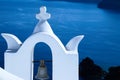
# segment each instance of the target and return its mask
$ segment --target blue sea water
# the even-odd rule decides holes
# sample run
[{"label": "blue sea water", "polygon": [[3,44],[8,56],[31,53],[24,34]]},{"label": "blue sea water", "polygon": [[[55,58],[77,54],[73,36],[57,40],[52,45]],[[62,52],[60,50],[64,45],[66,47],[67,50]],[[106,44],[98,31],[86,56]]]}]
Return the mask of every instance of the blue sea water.
[{"label": "blue sea water", "polygon": [[[52,17],[48,21],[50,24],[55,34],[60,38],[64,45],[66,45],[69,40],[73,37],[79,35],[85,35],[85,37],[81,43],[80,44],[78,49],[79,51],[79,60],[80,62],[83,58],[88,57],[92,58],[95,62],[96,64],[100,65],[103,69],[107,70],[108,67],[112,66],[116,66],[120,65],[120,61],[119,63],[120,57],[120,13],[112,11],[105,10],[97,8],[97,6],[98,5],[94,4],[76,3],[60,1],[48,1],[50,2],[42,1],[33,1],[29,2],[19,1],[20,2],[12,1],[0,1],[0,33],[10,33],[16,35],[23,42],[24,42],[26,38],[32,34],[34,28],[38,21],[35,18],[36,13],[39,13],[39,7],[42,6],[47,6],[48,12],[51,13]],[[44,44],[41,43],[36,45],[34,57],[35,60],[45,59],[47,60],[51,60],[52,58],[51,52],[48,46]],[[4,59],[4,51],[6,50],[7,46],[5,40],[0,35],[0,66],[3,67]],[[48,71],[51,79],[52,74],[52,63],[46,63],[48,67]],[[38,63],[35,63],[34,74],[34,76],[37,72]]]}]

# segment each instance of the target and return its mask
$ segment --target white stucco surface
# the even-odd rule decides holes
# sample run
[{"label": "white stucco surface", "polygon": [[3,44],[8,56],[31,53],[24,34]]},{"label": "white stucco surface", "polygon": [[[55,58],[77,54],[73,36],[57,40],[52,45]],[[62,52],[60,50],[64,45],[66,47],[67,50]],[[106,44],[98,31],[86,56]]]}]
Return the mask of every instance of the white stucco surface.
[{"label": "white stucco surface", "polygon": [[[48,22],[47,21],[50,17],[51,16],[47,13],[46,12],[46,7],[41,7],[40,9],[41,13],[37,15],[37,19],[39,19],[39,21],[34,30],[32,35],[27,38],[22,44],[22,41],[19,45],[19,41],[21,41],[17,38],[16,40],[16,36],[11,34],[5,33],[1,35],[5,38],[9,47],[7,48],[10,50],[6,50],[5,55],[5,70],[24,79],[25,80],[33,80],[33,61],[32,63],[34,56],[33,57],[34,52],[34,48],[37,43],[41,43],[42,42],[48,45],[50,48],[52,52],[53,69],[52,73],[53,80],[79,80],[78,71],[79,64],[78,61],[79,61],[78,54],[78,45],[83,38],[85,36],[81,35],[77,36],[71,39],[65,47],[62,42],[60,40],[54,33],[51,28]],[[17,46],[16,51],[13,51],[14,49],[13,45]],[[15,38],[13,37],[11,36],[15,36]]]},{"label": "white stucco surface", "polygon": [[0,67],[0,80],[25,80],[23,79],[18,77],[6,71]]}]

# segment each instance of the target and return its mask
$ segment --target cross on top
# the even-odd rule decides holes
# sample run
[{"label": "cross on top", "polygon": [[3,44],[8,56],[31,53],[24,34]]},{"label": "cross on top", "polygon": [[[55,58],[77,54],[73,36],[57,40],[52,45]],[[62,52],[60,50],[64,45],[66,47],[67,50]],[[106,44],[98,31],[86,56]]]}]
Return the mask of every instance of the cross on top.
[{"label": "cross on top", "polygon": [[47,11],[47,10],[45,6],[41,6],[43,7],[40,7],[40,13],[38,14],[36,14],[36,19],[41,20],[39,21],[43,21],[49,19],[50,19],[51,15],[45,11]]}]

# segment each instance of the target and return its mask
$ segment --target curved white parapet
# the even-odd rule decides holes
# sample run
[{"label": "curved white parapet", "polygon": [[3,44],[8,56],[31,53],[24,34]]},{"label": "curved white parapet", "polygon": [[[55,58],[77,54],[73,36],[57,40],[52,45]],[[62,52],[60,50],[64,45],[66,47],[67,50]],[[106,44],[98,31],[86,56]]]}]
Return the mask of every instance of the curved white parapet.
[{"label": "curved white parapet", "polygon": [[25,80],[23,79],[18,77],[6,71],[0,67],[0,80]]},{"label": "curved white parapet", "polygon": [[78,46],[81,41],[84,37],[84,35],[81,35],[77,36],[73,38],[67,43],[66,48],[68,51],[77,51],[78,50]]},{"label": "curved white parapet", "polygon": [[11,34],[5,33],[0,34],[3,36],[7,43],[8,48],[7,49],[7,50],[16,51],[19,49],[22,44],[22,42],[15,36]]},{"label": "curved white parapet", "polygon": [[[48,22],[46,20],[50,18],[50,14],[46,13],[46,7],[41,7],[40,9],[41,13],[36,16],[37,19],[39,19],[39,21],[33,32],[33,34],[25,40],[23,44],[22,44],[18,38],[10,34],[2,34],[2,35],[6,40],[8,45],[8,49],[19,49],[15,52],[8,52],[10,51],[5,52],[5,70],[24,79],[25,80],[33,80],[33,69],[34,62],[33,64],[34,56],[34,47],[39,43],[43,43],[47,44],[50,48],[52,53],[52,62],[53,60],[52,67],[53,68],[52,75],[52,79],[55,80],[79,80],[78,70],[79,64],[78,50],[78,46],[81,40],[83,39],[84,35],[80,35],[75,37],[71,39],[65,47],[58,37],[54,34]],[[10,54],[13,53],[15,54]]]}]

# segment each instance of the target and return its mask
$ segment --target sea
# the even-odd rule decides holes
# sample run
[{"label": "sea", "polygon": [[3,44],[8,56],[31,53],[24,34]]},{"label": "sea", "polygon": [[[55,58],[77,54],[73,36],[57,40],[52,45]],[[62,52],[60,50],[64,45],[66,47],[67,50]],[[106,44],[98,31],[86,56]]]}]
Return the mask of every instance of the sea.
[{"label": "sea", "polygon": [[[120,17],[120,13],[116,11],[112,10],[101,9],[97,7],[97,4],[89,3],[72,2],[60,1],[43,1],[39,0],[31,1],[11,1],[5,0],[7,1],[0,1],[0,34],[3,33],[10,33],[15,35],[23,42],[32,34],[35,27],[38,22],[38,21],[35,17],[35,15],[39,13],[39,9],[42,5],[47,7],[47,12],[51,14],[51,19],[48,20],[49,23],[54,32],[62,42],[65,46],[69,40],[74,37],[79,35],[83,35],[85,36],[83,40],[81,42],[78,49],[79,55],[79,62],[81,62],[84,58],[89,57],[98,65],[104,69],[104,70],[108,70],[109,67],[114,66],[119,66],[120,64]],[[34,53],[34,60],[52,60],[52,54],[49,46],[43,43],[39,43],[35,46]],[[7,46],[6,41],[2,38],[4,37],[0,36],[0,67],[4,68],[4,53],[7,48]],[[48,70],[48,74],[50,78],[49,80],[52,80],[52,62],[48,62],[44,63],[46,64]],[[39,62],[35,62],[37,63],[34,63],[34,80],[35,80],[35,75],[37,74],[37,70],[39,65]]]}]

